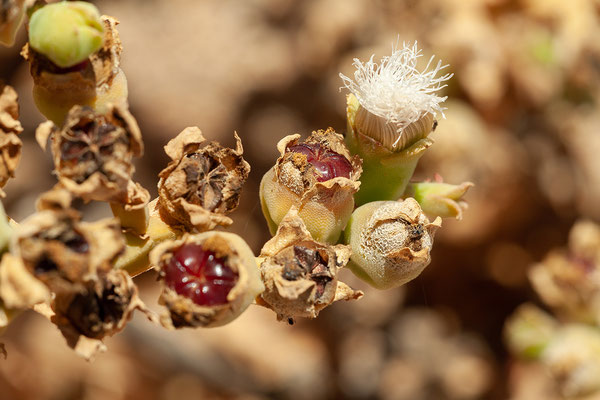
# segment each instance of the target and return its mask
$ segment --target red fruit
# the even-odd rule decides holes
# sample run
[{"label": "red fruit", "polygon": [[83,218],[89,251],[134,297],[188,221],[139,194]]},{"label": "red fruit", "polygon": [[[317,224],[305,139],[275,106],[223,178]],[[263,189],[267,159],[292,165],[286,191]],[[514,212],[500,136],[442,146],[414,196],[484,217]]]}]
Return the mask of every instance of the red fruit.
[{"label": "red fruit", "polygon": [[174,252],[172,257],[164,269],[166,285],[181,295],[187,297],[199,305],[208,306],[223,304],[227,304],[227,295],[237,282],[239,275],[226,265],[225,259],[216,257],[214,252],[205,250],[200,245],[194,244],[185,244]]},{"label": "red fruit", "polygon": [[322,182],[338,177],[350,178],[350,174],[352,170],[352,165],[344,156],[332,151],[323,148],[317,144],[312,144],[302,143],[288,147],[288,151],[303,154],[307,157],[307,161],[314,166],[318,174],[317,181]]}]

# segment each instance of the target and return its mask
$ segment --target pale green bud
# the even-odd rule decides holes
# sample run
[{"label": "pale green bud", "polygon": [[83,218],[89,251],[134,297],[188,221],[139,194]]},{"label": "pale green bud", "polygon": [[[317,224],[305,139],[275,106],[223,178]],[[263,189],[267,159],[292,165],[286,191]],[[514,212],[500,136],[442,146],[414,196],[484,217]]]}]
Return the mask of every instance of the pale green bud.
[{"label": "pale green bud", "polygon": [[67,68],[82,62],[103,46],[104,30],[98,9],[90,3],[76,1],[74,2],[63,2],[46,5],[33,13],[30,20],[29,29],[29,43],[33,49],[49,58],[53,63],[62,68]]},{"label": "pale green bud", "polygon": [[504,328],[504,334],[507,345],[511,353],[519,357],[531,359],[536,359],[540,357],[542,353],[554,337],[558,328],[557,322],[551,316],[532,304],[527,303],[520,306],[507,321]]},{"label": "pale green bud", "polygon": [[408,184],[405,195],[407,197],[412,197],[419,203],[423,210],[428,215],[433,216],[462,218],[462,213],[467,207],[467,203],[461,199],[470,187],[475,185],[470,182],[465,182],[459,185],[455,185],[441,182],[416,182]]}]

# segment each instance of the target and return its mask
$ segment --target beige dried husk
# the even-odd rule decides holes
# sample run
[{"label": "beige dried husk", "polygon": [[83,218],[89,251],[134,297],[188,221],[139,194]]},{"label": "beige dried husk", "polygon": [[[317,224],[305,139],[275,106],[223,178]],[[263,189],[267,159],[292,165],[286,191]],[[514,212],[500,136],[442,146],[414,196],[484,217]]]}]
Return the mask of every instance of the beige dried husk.
[{"label": "beige dried husk", "polygon": [[321,310],[336,301],[358,299],[364,294],[360,291],[356,291],[337,279],[338,271],[345,266],[350,258],[351,250],[349,246],[323,244],[314,240],[299,215],[297,209],[293,207],[280,224],[276,235],[263,246],[260,256],[262,260],[259,267],[266,290],[261,295],[259,303],[275,311],[279,320],[287,320],[291,322],[297,317],[316,318]]},{"label": "beige dried husk", "polygon": [[38,204],[40,210],[23,221],[15,231],[11,245],[11,252],[22,259],[26,269],[47,286],[53,292],[80,290],[86,282],[97,280],[98,274],[110,270],[112,261],[124,250],[125,245],[117,219],[106,219],[94,222],[80,222],[81,215],[70,207],[70,195],[65,191],[57,190],[42,196]]},{"label": "beige dried husk", "polygon": [[[23,129],[18,119],[19,115],[18,98],[17,94],[13,88],[0,82],[0,188],[5,186],[8,180],[13,177],[20,160],[22,143],[17,135],[21,133]],[[0,189],[0,196],[4,197],[4,192]]]},{"label": "beige dried husk", "polygon": [[49,136],[55,165],[55,172],[62,187],[86,201],[92,200],[113,202],[123,204],[133,210],[145,208],[150,198],[148,191],[131,180],[134,170],[132,159],[143,155],[143,144],[140,130],[135,119],[124,106],[111,106],[108,113],[104,115],[95,112],[89,107],[75,106],[70,110],[63,125],[60,129],[50,121],[41,124],[36,131],[36,139],[44,150]]},{"label": "beige dried husk", "polygon": [[168,224],[182,226],[188,230],[207,231],[218,225],[227,226],[233,222],[227,215],[238,207],[242,187],[246,180],[250,171],[250,165],[242,158],[243,150],[240,138],[235,132],[236,149],[226,148],[215,142],[207,142],[198,127],[188,127],[165,146],[165,151],[172,161],[159,174],[160,180],[158,186],[161,215]]},{"label": "beige dried husk", "polygon": [[111,270],[99,274],[96,279],[88,281],[78,290],[70,290],[57,293],[52,303],[53,315],[49,318],[60,330],[70,347],[74,348],[78,353],[88,359],[92,358],[97,351],[105,349],[101,339],[119,333],[131,318],[134,310],[138,309],[145,313],[150,319],[156,319],[139,298],[137,288],[131,278],[124,270]]},{"label": "beige dried husk", "polygon": [[433,245],[434,234],[441,225],[441,218],[437,217],[432,224],[422,211],[418,203],[412,197],[402,201],[382,201],[369,203],[357,209],[354,214],[349,233],[348,243],[352,246],[353,252],[349,267],[360,277],[379,289],[387,289],[400,286],[417,277],[430,262],[430,252]]},{"label": "beige dried husk", "polygon": [[215,252],[216,257],[225,259],[226,265],[239,276],[236,283],[227,295],[227,304],[208,306],[198,305],[188,298],[179,294],[165,284],[159,302],[167,307],[168,312],[161,317],[162,325],[169,329],[185,327],[214,327],[223,325],[238,317],[254,300],[264,289],[252,251],[241,237],[231,233],[211,231],[192,235],[185,234],[180,240],[167,241],[157,246],[150,254],[150,261],[163,279],[165,275],[164,268],[169,262],[173,255],[182,245],[192,243],[201,245],[204,250]]},{"label": "beige dried husk", "polygon": [[296,207],[300,216],[304,221],[308,229],[316,240],[332,243],[336,242],[350,217],[354,206],[354,196],[360,185],[359,179],[362,172],[362,162],[358,156],[351,156],[344,143],[343,136],[335,132],[332,128],[315,131],[303,143],[316,144],[320,147],[344,156],[352,165],[350,178],[338,177],[322,182],[317,181],[317,174],[314,168],[308,161],[305,155],[286,150],[299,143],[300,135],[296,134],[287,136],[280,140],[277,147],[281,155],[278,159],[274,167],[269,170],[262,179],[260,188],[263,211],[270,223],[271,234],[274,234],[277,226],[282,220],[292,206]]}]

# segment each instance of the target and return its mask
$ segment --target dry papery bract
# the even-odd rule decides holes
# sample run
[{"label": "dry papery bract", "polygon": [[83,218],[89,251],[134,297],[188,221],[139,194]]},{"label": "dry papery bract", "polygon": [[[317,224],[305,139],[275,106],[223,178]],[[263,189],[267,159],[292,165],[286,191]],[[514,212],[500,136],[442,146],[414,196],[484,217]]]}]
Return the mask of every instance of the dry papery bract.
[{"label": "dry papery bract", "polygon": [[[340,233],[345,226],[354,208],[354,196],[360,185],[359,179],[362,172],[362,162],[358,156],[351,156],[344,143],[342,135],[336,133],[331,127],[326,130],[314,131],[305,141],[300,142],[300,134],[289,135],[279,141],[277,147],[281,155],[278,159],[275,166],[266,173],[261,182],[261,200],[266,217],[276,225],[280,223],[292,206],[296,207],[300,216],[304,221],[308,229],[316,240],[327,242],[336,242]],[[338,177],[321,182],[317,181],[318,176],[313,165],[308,162],[307,158],[304,154],[288,151],[290,147],[300,143],[316,144],[319,148],[333,152],[343,156],[351,163],[352,169],[350,178]],[[270,226],[274,235],[276,226]]]},{"label": "dry papery bract", "polygon": [[590,221],[580,221],[571,228],[568,251],[555,250],[549,253],[543,261],[532,268],[529,273],[529,277],[535,290],[545,303],[554,309],[559,315],[582,322],[600,323],[600,226]]},{"label": "dry papery bract", "polygon": [[[22,141],[16,136],[24,130],[18,120],[19,116],[18,98],[17,94],[13,88],[0,82],[0,188],[6,184],[9,178],[13,177],[21,156]],[[0,189],[0,196],[4,196],[4,192]]]},{"label": "dry papery bract", "polygon": [[412,197],[402,201],[383,201],[369,203],[357,209],[353,216],[349,233],[349,243],[353,249],[352,260],[349,266],[358,276],[364,278],[375,287],[382,289],[388,289],[402,285],[417,277],[430,262],[430,253],[433,243],[434,234],[441,225],[441,218],[437,217],[432,224],[423,213],[418,203]]},{"label": "dry papery bract", "polygon": [[243,150],[240,138],[235,132],[236,149],[222,147],[218,142],[207,142],[199,128],[189,126],[165,146],[165,151],[172,161],[159,173],[160,181],[158,185],[161,216],[170,224],[183,226],[188,230],[207,231],[218,225],[229,226],[233,221],[225,215],[233,211],[238,206],[242,188],[250,171],[250,165],[242,158]]},{"label": "dry papery bract", "polygon": [[133,209],[140,209],[146,206],[150,196],[147,190],[131,180],[134,169],[131,158],[141,156],[143,152],[142,137],[136,121],[124,106],[110,106],[108,114],[98,114],[88,107],[74,106],[70,111],[62,128],[58,128],[50,120],[42,124],[36,129],[36,138],[41,147],[45,148],[48,138],[52,141],[51,147],[55,165],[55,170],[60,184],[76,196],[86,200],[108,201],[127,205]]},{"label": "dry papery bract", "polygon": [[214,327],[224,325],[236,318],[247,308],[264,289],[252,251],[242,238],[232,233],[212,231],[189,235],[185,234],[181,239],[163,242],[150,252],[150,262],[164,280],[165,274],[164,269],[168,264],[176,251],[184,245],[193,244],[200,245],[204,251],[212,251],[217,258],[224,259],[227,266],[238,275],[237,281],[227,295],[227,303],[209,306],[197,304],[189,298],[178,294],[175,290],[165,285],[160,296],[159,302],[167,307],[168,312],[161,316],[161,323],[168,329],[187,327]]},{"label": "dry papery bract", "polygon": [[360,291],[354,290],[337,278],[339,270],[345,266],[350,258],[351,250],[349,246],[322,244],[313,239],[296,209],[292,208],[280,224],[276,235],[265,244],[261,251],[259,268],[266,288],[261,295],[259,303],[275,311],[278,319],[292,322],[295,317],[316,318],[321,310],[335,301],[359,299],[364,294]]},{"label": "dry papery bract", "polygon": [[63,190],[56,190],[43,195],[38,203],[40,210],[23,221],[15,231],[12,244],[12,253],[20,257],[28,271],[45,284],[54,292],[77,290],[82,289],[86,282],[96,280],[100,272],[106,272],[112,268],[111,263],[123,250],[125,245],[117,219],[106,219],[93,222],[80,222],[81,216],[76,210],[70,208],[70,195]]}]

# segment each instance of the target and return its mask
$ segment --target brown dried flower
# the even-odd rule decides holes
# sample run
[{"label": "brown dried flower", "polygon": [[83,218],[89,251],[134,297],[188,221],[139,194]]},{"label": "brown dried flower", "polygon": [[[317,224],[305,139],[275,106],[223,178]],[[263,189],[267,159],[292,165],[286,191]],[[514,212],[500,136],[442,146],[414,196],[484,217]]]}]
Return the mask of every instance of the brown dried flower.
[{"label": "brown dried flower", "polygon": [[68,207],[69,199],[65,191],[56,191],[44,196],[39,203],[42,209],[22,222],[16,230],[12,242],[13,253],[21,257],[28,271],[48,286],[52,292],[79,290],[86,282],[96,280],[99,273],[110,270],[112,261],[123,251],[125,245],[117,219],[106,219],[94,222],[80,222],[80,213]]},{"label": "brown dried flower", "polygon": [[[17,135],[21,133],[23,129],[18,119],[19,115],[18,100],[17,94],[13,88],[0,82],[0,188],[6,184],[9,178],[13,177],[17,166],[20,160],[22,143]],[[4,196],[4,192],[0,189],[0,196]]]},{"label": "brown dried flower", "polygon": [[261,204],[272,234],[293,205],[298,209],[298,214],[315,240],[331,243],[336,243],[354,208],[354,196],[360,185],[359,178],[362,172],[361,160],[358,156],[352,157],[345,145],[342,136],[331,129],[314,131],[304,142],[299,142],[300,134],[290,135],[280,140],[277,147],[281,154],[274,167],[265,174],[261,182],[260,189]]},{"label": "brown dried flower", "polygon": [[250,171],[250,165],[242,158],[243,150],[240,139],[235,132],[236,150],[223,147],[215,142],[207,142],[198,127],[188,127],[165,146],[165,151],[172,160],[160,173],[160,181],[158,185],[161,214],[169,224],[182,225],[189,230],[203,231],[212,229],[218,225],[228,226],[233,221],[225,215],[233,211],[238,205],[242,187],[246,180]]},{"label": "brown dried flower", "polygon": [[41,147],[45,148],[48,137],[53,141],[51,146],[56,170],[60,184],[75,195],[87,201],[91,200],[108,201],[127,205],[133,209],[144,208],[149,199],[149,192],[131,180],[134,169],[131,158],[143,154],[143,145],[140,131],[134,118],[124,106],[110,106],[108,114],[100,114],[87,107],[75,106],[70,110],[62,129],[57,128],[50,120],[42,124],[36,129],[36,138]]},{"label": "brown dried flower", "polygon": [[168,328],[193,327],[213,327],[223,325],[238,317],[264,289],[256,263],[254,255],[249,247],[241,237],[231,233],[211,231],[192,235],[184,235],[181,239],[164,242],[150,252],[150,261],[158,271],[165,285],[159,301],[168,308],[168,313],[161,318],[163,325]]},{"label": "brown dried flower", "polygon": [[296,317],[316,318],[320,311],[335,301],[359,299],[364,293],[352,289],[337,278],[338,271],[347,264],[351,253],[349,246],[341,245],[334,246],[317,242],[312,237],[296,209],[292,208],[280,224],[276,235],[264,245],[260,255],[263,259],[259,267],[266,290],[261,295],[261,304],[275,311],[279,320],[291,320]]}]

